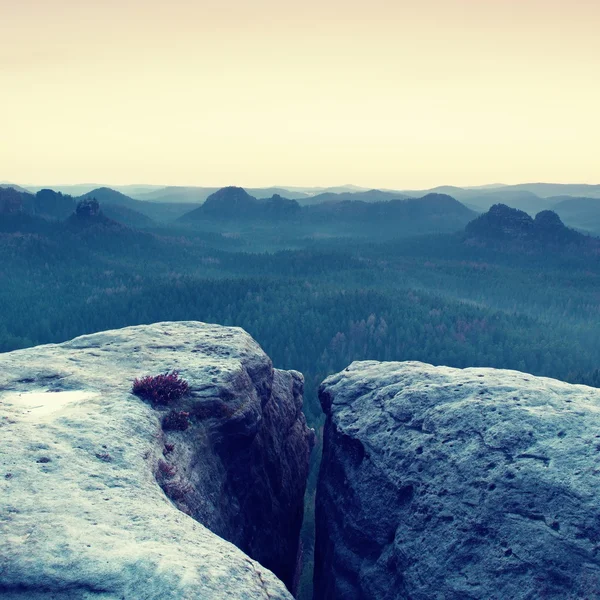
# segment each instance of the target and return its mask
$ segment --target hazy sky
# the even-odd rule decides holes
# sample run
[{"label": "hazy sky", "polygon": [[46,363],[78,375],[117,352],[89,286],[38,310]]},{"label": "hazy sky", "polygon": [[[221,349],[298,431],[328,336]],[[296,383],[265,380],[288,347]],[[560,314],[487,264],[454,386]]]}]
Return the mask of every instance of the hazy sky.
[{"label": "hazy sky", "polygon": [[349,183],[373,187],[401,188],[537,181],[600,183],[600,0],[213,0],[0,0],[0,180],[43,184],[83,182],[200,185],[329,185]]}]

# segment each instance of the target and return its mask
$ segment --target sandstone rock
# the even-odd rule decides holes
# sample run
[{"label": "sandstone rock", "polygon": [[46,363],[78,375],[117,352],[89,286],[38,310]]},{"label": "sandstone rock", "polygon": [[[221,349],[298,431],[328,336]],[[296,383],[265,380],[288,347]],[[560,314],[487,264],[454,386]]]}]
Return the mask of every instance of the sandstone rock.
[{"label": "sandstone rock", "polygon": [[[288,599],[292,597],[270,569],[292,589],[298,557],[299,533],[312,432],[307,429],[302,411],[302,378],[298,373],[273,370],[271,362],[257,344],[241,329],[186,322],[134,327],[85,336],[63,344],[43,346],[0,355],[0,594],[1,598],[204,599]],[[130,393],[134,377],[154,375],[175,369],[190,383],[190,393],[171,407],[155,408]],[[190,426],[184,431],[162,431],[161,421],[170,410],[189,412]]]},{"label": "sandstone rock", "polygon": [[600,390],[511,371],[477,368],[461,370],[413,362],[401,363],[358,362],[324,382],[319,395],[326,414],[324,452],[317,494],[315,577],[315,599],[374,600],[484,600],[591,599],[600,597]]}]

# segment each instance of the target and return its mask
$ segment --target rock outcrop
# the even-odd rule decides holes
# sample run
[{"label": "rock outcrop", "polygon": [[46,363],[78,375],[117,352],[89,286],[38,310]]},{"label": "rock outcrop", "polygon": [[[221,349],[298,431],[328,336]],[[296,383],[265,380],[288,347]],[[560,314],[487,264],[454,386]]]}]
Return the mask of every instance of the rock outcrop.
[{"label": "rock outcrop", "polygon": [[[276,575],[292,590],[298,563],[299,534],[309,454],[313,436],[301,412],[303,380],[299,373],[276,370],[259,346],[241,329],[186,322],[133,327],[86,336],[65,343],[0,354],[0,596],[9,599],[170,599],[198,598],[291,599],[290,593]],[[188,394],[168,407],[154,407],[130,393],[134,378],[174,369],[191,385]],[[166,414],[185,415],[185,427],[165,428]]]},{"label": "rock outcrop", "polygon": [[534,221],[532,217],[524,211],[510,207],[504,204],[495,204],[485,213],[481,215],[469,223],[466,228],[466,232],[469,237],[488,239],[526,239],[534,236]]},{"label": "rock outcrop", "polygon": [[399,363],[358,362],[324,382],[319,394],[326,416],[324,451],[317,493],[316,521],[315,596],[317,600],[484,600],[591,599],[600,595],[600,390],[511,371],[477,368],[461,370],[413,362]]},{"label": "rock outcrop", "polygon": [[201,206],[182,216],[179,220],[183,222],[189,222],[208,219],[213,220],[268,220],[294,219],[300,215],[301,209],[297,201],[281,197],[279,194],[275,194],[269,199],[258,199],[250,195],[242,188],[231,186],[221,189],[211,194]]},{"label": "rock outcrop", "polygon": [[502,245],[510,249],[534,248],[547,249],[563,249],[572,246],[588,246],[595,249],[598,245],[595,240],[565,226],[556,212],[549,210],[544,210],[540,212],[533,218],[525,212],[502,204],[496,204],[491,207],[488,212],[481,215],[469,223],[465,229],[466,241],[472,243]]},{"label": "rock outcrop", "polygon": [[128,228],[116,221],[106,216],[100,207],[99,202],[95,199],[91,198],[79,201],[74,212],[64,221],[68,231],[75,233],[86,232],[89,236],[90,232],[97,233],[124,233],[128,231]]}]

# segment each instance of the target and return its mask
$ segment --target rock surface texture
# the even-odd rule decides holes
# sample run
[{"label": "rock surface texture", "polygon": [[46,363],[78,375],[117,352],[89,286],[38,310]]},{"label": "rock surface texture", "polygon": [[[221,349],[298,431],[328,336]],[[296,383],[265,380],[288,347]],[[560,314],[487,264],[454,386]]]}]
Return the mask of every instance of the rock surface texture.
[{"label": "rock surface texture", "polygon": [[600,390],[511,371],[477,368],[461,370],[413,362],[399,363],[358,362],[324,381],[319,394],[326,416],[324,451],[317,494],[317,532],[315,566],[315,599],[320,600],[479,600],[600,599]]},{"label": "rock surface texture", "polygon": [[[313,437],[301,412],[303,380],[298,373],[277,371],[259,346],[241,329],[185,322],[139,326],[81,337],[69,342],[0,354],[0,592],[1,598],[60,599],[291,599],[291,595],[272,571],[292,590],[298,562],[298,547],[309,455]],[[171,407],[154,407],[129,393],[135,377],[160,374],[175,369],[190,383],[190,392]],[[172,410],[187,414],[187,430],[163,430],[163,418]]]}]

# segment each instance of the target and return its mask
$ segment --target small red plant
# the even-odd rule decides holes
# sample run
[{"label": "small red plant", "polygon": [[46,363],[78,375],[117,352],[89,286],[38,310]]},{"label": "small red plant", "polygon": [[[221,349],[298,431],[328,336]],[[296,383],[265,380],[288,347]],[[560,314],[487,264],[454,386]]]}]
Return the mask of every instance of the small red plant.
[{"label": "small red plant", "polygon": [[178,371],[174,371],[154,376],[147,376],[140,379],[135,379],[133,383],[132,393],[143,399],[151,402],[155,404],[168,404],[182,397],[189,391],[189,383],[180,377]]},{"label": "small red plant", "polygon": [[181,480],[170,480],[164,482],[161,486],[166,495],[172,500],[176,502],[183,502],[188,494],[193,490],[192,485]]},{"label": "small red plant", "polygon": [[161,476],[165,478],[171,478],[175,476],[177,472],[177,468],[173,465],[161,459],[158,462],[158,470]]},{"label": "small red plant", "polygon": [[179,431],[184,431],[190,426],[189,417],[190,413],[183,411],[175,411],[171,410],[162,420],[162,427],[164,431],[174,430]]}]

